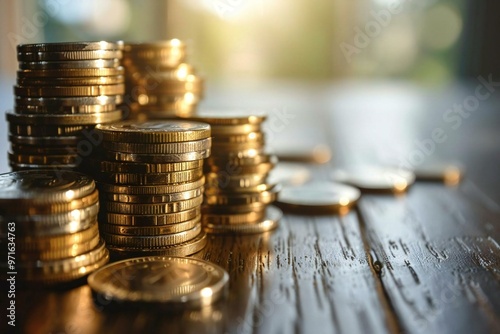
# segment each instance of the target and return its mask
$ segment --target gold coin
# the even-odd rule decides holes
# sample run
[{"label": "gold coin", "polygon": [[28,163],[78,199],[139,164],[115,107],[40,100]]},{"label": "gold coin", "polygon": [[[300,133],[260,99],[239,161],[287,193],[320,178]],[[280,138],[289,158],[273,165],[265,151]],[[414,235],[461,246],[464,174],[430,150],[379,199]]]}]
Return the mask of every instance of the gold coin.
[{"label": "gold coin", "polygon": [[207,242],[207,238],[206,233],[202,230],[198,236],[193,239],[183,243],[168,246],[152,248],[143,248],[121,247],[107,246],[114,258],[127,258],[143,256],[147,255],[151,256],[153,255],[180,256],[184,257],[198,252],[206,246]]},{"label": "gold coin", "polygon": [[242,214],[251,212],[256,211],[261,211],[265,209],[268,203],[254,202],[250,204],[232,205],[207,205],[203,208],[205,212],[209,212],[215,214]]},{"label": "gold coin", "polygon": [[111,105],[116,105],[122,103],[123,99],[122,95],[113,95],[109,96],[101,95],[103,96],[67,97],[60,97],[56,98],[52,97],[16,97],[15,102],[17,107],[21,108],[26,107],[44,107],[48,110],[62,110],[66,108],[72,110],[80,107],[85,108],[91,106],[100,106],[105,107]]},{"label": "gold coin", "polygon": [[37,251],[50,253],[51,251],[74,247],[73,245],[86,242],[99,235],[97,220],[93,223],[88,229],[70,234],[46,237],[18,236],[16,238],[16,249],[20,252],[33,252]]},{"label": "gold coin", "polygon": [[195,307],[202,307],[211,305],[226,294],[229,280],[229,275],[225,270],[218,266],[206,261],[190,258],[186,258],[162,256],[155,256],[130,259],[114,263],[94,273],[88,278],[88,282],[95,294],[100,295],[105,299],[111,301],[142,303],[161,303],[167,306],[176,308]]},{"label": "gold coin", "polygon": [[232,175],[229,173],[207,173],[205,174],[207,186],[214,187],[218,187],[223,189],[246,188],[252,187],[256,187],[262,184],[266,183],[267,175],[263,174],[252,174]]},{"label": "gold coin", "polygon": [[176,202],[193,198],[202,195],[204,187],[201,187],[196,189],[183,192],[171,193],[164,194],[160,195],[132,195],[116,193],[108,193],[102,192],[101,195],[109,201],[127,203],[139,203],[150,204],[161,203]]},{"label": "gold coin", "polygon": [[209,168],[221,170],[230,171],[239,166],[253,166],[265,163],[269,163],[276,164],[277,160],[275,156],[258,152],[253,152],[253,155],[244,155],[232,154],[220,156],[214,155],[210,156],[207,160],[207,165],[211,167]]},{"label": "gold coin", "polygon": [[20,115],[9,113],[7,113],[7,119],[10,123],[26,125],[67,125],[65,126],[74,125],[86,125],[103,123],[107,123],[120,120],[122,116],[122,110],[117,110],[105,113],[87,114],[57,115],[44,114],[34,115]]},{"label": "gold coin", "polygon": [[19,69],[24,70],[48,70],[71,69],[85,69],[108,68],[118,68],[120,65],[120,59],[99,59],[97,60],[89,60],[67,61],[48,61],[26,62],[18,62]]},{"label": "gold coin", "polygon": [[99,42],[71,42],[49,43],[21,44],[17,46],[17,53],[38,52],[54,52],[77,51],[83,51],[106,50],[121,50],[125,47],[123,41],[113,42],[97,41]]},{"label": "gold coin", "polygon": [[196,181],[203,176],[203,171],[202,167],[197,169],[167,173],[148,173],[144,174],[130,173],[115,173],[101,172],[97,178],[101,181],[111,183],[123,185],[160,185],[173,184]]},{"label": "gold coin", "polygon": [[[96,203],[88,207],[81,209],[76,209],[69,212],[56,214],[24,215],[17,215],[5,217],[16,223],[16,229],[24,230],[28,231],[32,230],[34,235],[39,233],[37,231],[47,232],[47,235],[52,234],[63,234],[67,232],[72,233],[80,231],[84,229],[80,225],[86,226],[88,219],[92,224],[99,211],[99,202]],[[56,233],[56,231],[60,231],[60,233]]]},{"label": "gold coin", "polygon": [[44,78],[48,77],[57,78],[80,77],[93,77],[112,76],[123,75],[125,71],[121,65],[117,67],[87,68],[69,68],[61,69],[63,68],[40,70],[24,69],[17,72],[17,77],[20,78]]},{"label": "gold coin", "polygon": [[8,156],[11,163],[20,164],[44,165],[48,165],[52,166],[57,165],[63,165],[67,164],[76,166],[78,161],[81,159],[77,154],[55,155],[26,155],[8,152]]},{"label": "gold coin", "polygon": [[62,106],[57,108],[57,109],[44,106],[28,105],[15,106],[15,113],[20,114],[75,114],[98,113],[108,112],[112,111],[117,110],[117,104],[109,104],[107,105],[91,105],[69,106]]},{"label": "gold coin", "polygon": [[172,213],[168,214],[154,215],[133,215],[114,213],[109,213],[101,214],[100,222],[117,225],[138,226],[159,226],[171,224],[181,223],[181,222],[193,219],[200,214],[200,207],[195,207],[195,208],[180,212]]},{"label": "gold coin", "polygon": [[58,164],[56,163],[48,165],[42,164],[35,164],[17,163],[10,161],[9,162],[9,166],[11,166],[12,171],[21,171],[37,169],[56,170],[56,171],[63,170],[72,171],[76,171],[76,168],[80,165],[76,164]]},{"label": "gold coin", "polygon": [[118,84],[114,85],[97,85],[75,86],[15,86],[14,89],[15,94],[19,96],[36,97],[63,97],[67,96],[69,97],[90,96],[115,95],[124,94],[125,90],[124,84]]},{"label": "gold coin", "polygon": [[[175,107],[176,103],[181,103],[189,105],[192,104],[197,104],[201,99],[203,95],[194,92],[171,94],[164,92],[160,94],[153,94],[151,91],[146,94],[133,94],[130,92],[134,101],[137,101],[137,106],[144,109],[144,110],[157,111],[159,107],[166,107],[174,105]],[[133,107],[134,103],[130,106]]]},{"label": "gold coin", "polygon": [[106,154],[107,158],[117,161],[128,162],[136,162],[157,164],[180,162],[186,162],[200,160],[204,159],[210,156],[212,150],[208,149],[195,152],[182,153],[162,154],[138,154],[130,153],[114,152],[108,151]]},{"label": "gold coin", "polygon": [[260,142],[235,143],[221,143],[214,141],[212,144],[212,148],[214,152],[216,152],[218,156],[224,156],[228,152],[235,152],[251,150],[259,150],[264,148],[264,143]]},{"label": "gold coin", "polygon": [[87,176],[83,174],[75,172],[63,171],[57,172],[45,170],[37,170],[35,171],[25,171],[0,174],[0,208],[8,212],[11,210],[15,211],[16,207],[28,207],[32,205],[48,205],[56,203],[68,203],[76,199],[80,199],[93,194],[95,191],[95,184],[93,180]]},{"label": "gold coin", "polygon": [[184,43],[176,39],[152,43],[127,43],[124,47],[124,54],[123,56],[124,64],[133,64],[138,65],[138,63],[153,63],[166,68],[175,68],[184,62],[186,57],[186,47]]},{"label": "gold coin", "polygon": [[250,143],[254,142],[263,143],[264,141],[264,134],[261,132],[251,132],[243,134],[225,135],[215,134],[214,132],[213,139],[214,142],[222,144],[226,143],[229,144],[233,143],[235,144]]},{"label": "gold coin", "polygon": [[[89,283],[97,295],[101,295],[108,302],[112,301],[125,302],[162,304],[169,307],[178,309],[188,307],[203,307],[211,305],[227,293],[228,275],[223,269],[208,262],[195,259],[155,256],[122,261],[110,265],[89,278]],[[149,277],[168,277],[168,279],[155,280],[148,284]],[[139,277],[140,285],[129,283],[135,279],[130,276]],[[98,283],[90,280],[95,276],[99,277]],[[211,297],[206,296],[208,290]],[[116,274],[123,279],[117,279]],[[100,274],[108,269],[107,273]],[[93,285],[98,285],[95,289]]]},{"label": "gold coin", "polygon": [[87,77],[51,78],[17,78],[17,84],[20,86],[73,86],[96,85],[109,85],[124,84],[124,75],[118,75],[116,76]]},{"label": "gold coin", "polygon": [[120,247],[145,248],[153,248],[174,245],[189,241],[199,235],[202,229],[201,224],[197,224],[195,227],[189,230],[181,232],[169,234],[152,236],[128,236],[104,233],[102,233],[102,238],[110,245]]},{"label": "gold coin", "polygon": [[64,147],[36,146],[24,145],[20,145],[15,143],[11,143],[11,149],[13,153],[21,152],[25,155],[54,155],[77,154],[77,149],[75,144],[75,147],[68,146]]},{"label": "gold coin", "polygon": [[160,106],[155,110],[148,110],[145,108],[140,109],[140,115],[146,117],[146,119],[152,120],[169,119],[181,117],[186,117],[195,113],[197,109],[197,104],[186,104],[178,103],[174,106]]},{"label": "gold coin", "polygon": [[100,191],[109,193],[113,193],[133,195],[163,195],[171,193],[177,193],[192,190],[199,188],[205,184],[205,177],[202,177],[196,181],[177,184],[167,185],[143,186],[134,186],[120,185],[108,184],[99,182],[98,185]]},{"label": "gold coin", "polygon": [[169,234],[182,232],[193,228],[200,223],[200,217],[202,216],[198,216],[193,219],[174,224],[151,226],[133,226],[123,225],[105,224],[101,224],[100,229],[101,231],[106,233],[118,235],[137,236],[152,236]]},{"label": "gold coin", "polygon": [[[34,204],[29,201],[18,201],[15,205],[4,209],[7,215],[23,215],[52,214],[68,212],[88,207],[98,202],[98,191],[94,190],[93,192],[85,196],[71,200],[67,200],[63,202],[57,202],[38,204]],[[38,193],[40,197],[45,195]],[[72,196],[71,191],[70,194]]]},{"label": "gold coin", "polygon": [[312,214],[316,215],[320,214],[343,213],[347,211],[351,206],[355,205],[361,195],[359,190],[350,186],[337,183],[311,183],[297,187],[284,187],[281,191],[275,204],[284,210],[300,214]]},{"label": "gold coin", "polygon": [[108,212],[132,215],[159,215],[180,212],[195,208],[203,203],[203,197],[199,196],[191,199],[176,202],[164,203],[157,203],[153,204],[133,203],[108,202],[101,204]]},{"label": "gold coin", "polygon": [[202,78],[195,75],[188,75],[185,79],[179,80],[180,79],[175,80],[165,79],[161,81],[158,81],[156,85],[152,89],[150,85],[146,86],[142,86],[137,83],[134,91],[138,96],[142,94],[150,95],[159,95],[166,94],[173,95],[189,93],[193,93],[202,94],[203,90],[203,84],[204,82]]},{"label": "gold coin", "polygon": [[159,81],[166,80],[183,80],[190,75],[197,74],[193,66],[187,63],[183,63],[176,67],[169,70],[164,70],[160,72],[155,72],[153,76],[142,68],[134,65],[133,61],[131,61],[130,64],[127,64],[127,80],[129,80],[131,84],[136,84],[144,86],[147,86],[151,81],[155,79]]},{"label": "gold coin", "polygon": [[91,130],[89,126],[87,125],[61,126],[54,125],[44,126],[30,125],[9,123],[9,128],[10,134],[14,135],[25,136],[34,136],[38,137],[51,136],[74,136],[72,135],[81,136],[83,130]]},{"label": "gold coin", "polygon": [[220,193],[215,195],[211,195],[205,194],[205,203],[208,205],[246,205],[256,203],[262,203],[267,204],[271,203],[275,201],[280,188],[279,186],[275,186],[270,189],[265,191],[252,193],[251,192],[233,193],[234,192],[226,193]]},{"label": "gold coin", "polygon": [[257,132],[261,131],[261,127],[260,122],[256,124],[250,124],[228,125],[211,125],[212,131],[213,136],[219,136],[240,135],[245,135],[250,133]]},{"label": "gold coin", "polygon": [[275,164],[270,162],[268,163],[262,163],[254,165],[232,165],[228,163],[219,165],[211,164],[209,163],[205,165],[205,170],[208,172],[212,172],[216,173],[225,172],[236,175],[243,174],[266,174],[270,173],[273,169]]},{"label": "gold coin", "polygon": [[117,123],[110,125],[102,125],[95,127],[98,131],[102,132],[104,140],[108,142],[147,143],[160,143],[187,142],[210,138],[210,125],[202,123],[173,120],[171,121],[148,121],[140,123],[130,121]]},{"label": "gold coin", "polygon": [[195,121],[204,122],[214,126],[223,125],[231,125],[254,124],[260,124],[266,120],[266,115],[261,113],[251,113],[243,111],[238,110],[204,111],[206,110],[198,112],[194,117],[189,117],[189,119]]},{"label": "gold coin", "polygon": [[131,163],[129,162],[125,163],[121,162],[103,161],[100,162],[100,171],[104,172],[123,173],[164,173],[188,170],[199,168],[203,168],[203,160],[197,160],[193,161],[172,163],[159,164],[137,163]]},{"label": "gold coin", "polygon": [[32,136],[21,136],[9,135],[9,140],[12,144],[21,145],[43,146],[50,147],[67,146],[71,146],[76,147],[80,141],[84,140],[84,137],[80,136],[46,136],[42,137]]},{"label": "gold coin", "polygon": [[127,153],[148,154],[170,154],[187,153],[200,151],[210,149],[212,142],[210,138],[200,140],[183,142],[169,143],[153,143],[155,144],[147,143],[146,144],[140,143],[129,143],[104,141],[102,147],[111,151]]},{"label": "gold coin", "polygon": [[91,239],[72,244],[71,246],[62,248],[41,250],[27,251],[20,251],[15,255],[20,261],[24,261],[41,260],[39,261],[56,260],[66,258],[75,257],[82,254],[90,251],[96,247],[99,244],[100,238],[97,232]]},{"label": "gold coin", "polygon": [[23,52],[18,52],[17,56],[17,60],[23,62],[46,61],[60,61],[85,60],[108,59],[118,59],[122,58],[122,50],[76,50],[74,51],[53,51],[49,52],[45,51]]},{"label": "gold coin", "polygon": [[15,266],[19,276],[28,281],[36,282],[53,283],[73,280],[87,275],[94,270],[100,267],[109,261],[109,254],[102,239],[97,247],[86,253],[81,254],[75,257],[71,257],[57,260],[47,261],[31,261],[21,262],[23,263]]},{"label": "gold coin", "polygon": [[218,225],[235,224],[239,224],[256,223],[257,221],[261,221],[265,218],[266,210],[255,211],[239,214],[210,213],[206,207],[203,207],[202,221],[204,225],[211,224]]},{"label": "gold coin", "polygon": [[256,233],[262,233],[267,232],[273,230],[279,226],[279,222],[283,215],[282,211],[278,208],[273,206],[266,207],[266,214],[264,219],[260,221],[252,223],[232,224],[226,224],[224,225],[208,223],[204,225],[205,232],[218,234],[219,233],[251,234]]}]

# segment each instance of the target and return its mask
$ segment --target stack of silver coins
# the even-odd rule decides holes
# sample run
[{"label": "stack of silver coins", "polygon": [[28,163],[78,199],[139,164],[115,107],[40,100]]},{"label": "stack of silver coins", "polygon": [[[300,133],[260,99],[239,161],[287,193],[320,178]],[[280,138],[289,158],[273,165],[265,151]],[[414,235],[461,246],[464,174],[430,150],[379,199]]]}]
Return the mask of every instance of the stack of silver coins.
[{"label": "stack of silver coins", "polygon": [[124,69],[120,65],[123,43],[99,42],[76,42],[72,43],[50,43],[17,45],[17,57],[19,61],[19,69],[17,73],[17,83],[14,88],[15,96],[15,108],[13,113],[7,113],[11,146],[9,157],[10,164],[13,170],[40,168],[76,168],[84,157],[89,155],[99,140],[92,131],[96,124],[117,122],[122,118],[122,112],[116,106],[123,101],[124,85]]}]

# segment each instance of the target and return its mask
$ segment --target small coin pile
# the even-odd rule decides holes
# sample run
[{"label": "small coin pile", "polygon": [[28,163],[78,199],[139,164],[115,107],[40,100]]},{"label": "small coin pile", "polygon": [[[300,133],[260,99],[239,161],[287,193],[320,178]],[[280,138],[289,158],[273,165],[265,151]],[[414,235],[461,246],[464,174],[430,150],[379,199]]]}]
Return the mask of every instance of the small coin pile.
[{"label": "small coin pile", "polygon": [[126,70],[125,80],[126,84],[126,98],[122,107],[128,118],[141,120],[173,118],[177,116],[188,116],[194,113],[203,94],[203,79],[197,75],[193,66],[186,63],[186,45],[177,39],[148,43],[126,43],[124,47],[123,64]]},{"label": "small coin pile", "polygon": [[229,277],[228,273],[222,268],[209,262],[197,259],[165,256],[154,256],[129,259],[113,263],[98,270],[88,277],[89,286],[99,298],[95,298],[96,302],[103,301],[104,306],[122,306],[129,308],[132,304],[139,305],[145,304],[171,308],[200,307],[211,305],[227,292]]},{"label": "small coin pile", "polygon": [[36,168],[76,168],[83,157],[89,155],[96,140],[91,130],[97,124],[119,121],[123,113],[116,106],[122,102],[124,90],[124,69],[120,66],[123,44],[106,42],[75,42],[67,43],[26,44],[17,46],[17,56],[19,63],[19,69],[17,73],[17,84],[14,88],[15,96],[15,113],[6,113],[9,125],[11,148],[9,155],[10,164],[13,170]]},{"label": "small coin pile", "polygon": [[183,256],[197,252],[205,246],[207,240],[200,222],[201,208],[205,180],[203,174],[203,159],[209,157],[211,148],[210,125],[201,123],[181,121],[148,121],[140,123],[128,121],[107,125],[98,125],[95,130],[103,137],[102,146],[95,163],[88,166],[97,181],[101,196],[100,228],[102,236],[114,256],[125,257],[139,254],[152,255],[168,255]]},{"label": "small coin pile", "polygon": [[207,232],[214,233],[256,233],[268,231],[277,227],[282,214],[278,208],[268,205],[275,200],[279,189],[279,185],[267,183],[268,175],[276,163],[275,157],[265,153],[265,138],[260,126],[266,119],[266,115],[247,114],[243,112],[231,111],[220,112],[214,111],[205,111],[189,118],[192,120],[205,122],[211,125],[213,138],[212,147],[212,154],[207,160],[204,168],[206,180],[202,221]]},{"label": "small coin pile", "polygon": [[85,175],[71,171],[40,170],[12,172],[0,175],[0,240],[2,259],[2,272],[17,272],[18,277],[25,281],[51,284],[71,281],[82,277],[106,264],[109,259],[108,251],[99,235],[97,219],[99,207],[98,194],[94,181]]}]

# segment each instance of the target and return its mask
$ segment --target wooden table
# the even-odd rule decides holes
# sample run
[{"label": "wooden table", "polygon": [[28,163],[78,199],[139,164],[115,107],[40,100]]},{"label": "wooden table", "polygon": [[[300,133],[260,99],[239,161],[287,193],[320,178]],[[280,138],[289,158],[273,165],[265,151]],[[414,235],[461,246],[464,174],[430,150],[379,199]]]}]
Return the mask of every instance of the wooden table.
[{"label": "wooden table", "polygon": [[500,130],[500,104],[494,95],[487,99],[455,129],[456,122],[443,121],[443,116],[454,103],[464,103],[480,82],[439,90],[427,90],[401,84],[369,84],[349,83],[332,86],[272,86],[244,92],[209,90],[207,105],[245,106],[249,110],[264,110],[276,115],[282,112],[281,121],[284,126],[271,129],[271,145],[308,145],[321,141],[332,146],[334,155],[331,164],[312,168],[316,179],[327,179],[332,166],[364,162],[394,164],[420,148],[415,142],[429,139],[434,128],[443,128],[448,140],[435,146],[433,153],[425,155],[425,161],[458,159],[467,166],[467,177],[458,187],[448,187],[439,183],[417,183],[404,195],[381,194],[363,195],[356,209],[343,216],[302,216],[286,214],[276,231],[260,235],[211,237],[208,246],[194,257],[211,261],[227,269],[230,275],[230,293],[226,299],[204,309],[173,313],[152,309],[116,313],[96,308],[91,299],[91,291],[87,285],[65,290],[49,290],[39,287],[19,288],[17,295],[17,329],[29,333],[313,333],[500,333],[500,201]]}]

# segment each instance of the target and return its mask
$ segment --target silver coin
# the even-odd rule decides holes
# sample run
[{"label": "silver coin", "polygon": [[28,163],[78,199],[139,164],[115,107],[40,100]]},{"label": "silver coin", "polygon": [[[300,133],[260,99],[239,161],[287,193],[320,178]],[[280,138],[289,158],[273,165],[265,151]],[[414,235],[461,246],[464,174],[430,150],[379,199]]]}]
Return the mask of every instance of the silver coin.
[{"label": "silver coin", "polygon": [[415,174],[411,171],[405,169],[368,166],[359,166],[347,169],[340,169],[333,171],[332,176],[334,181],[348,184],[356,187],[364,191],[383,191],[404,192],[415,182]]}]

